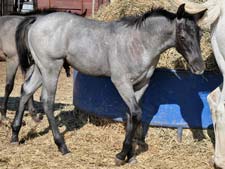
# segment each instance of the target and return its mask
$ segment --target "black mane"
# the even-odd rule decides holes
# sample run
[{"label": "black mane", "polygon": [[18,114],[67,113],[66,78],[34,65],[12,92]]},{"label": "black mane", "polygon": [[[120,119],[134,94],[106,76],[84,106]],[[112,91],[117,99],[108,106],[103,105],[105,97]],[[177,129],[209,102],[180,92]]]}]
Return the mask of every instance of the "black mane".
[{"label": "black mane", "polygon": [[39,9],[37,10],[36,10],[28,12],[23,13],[19,12],[13,12],[9,14],[11,15],[18,15],[23,16],[38,15],[44,15],[56,12],[58,11],[54,9]]},{"label": "black mane", "polygon": [[153,9],[141,15],[132,16],[128,16],[121,19],[120,22],[121,22],[127,25],[128,26],[132,26],[141,27],[144,21],[148,18],[154,16],[163,16],[170,20],[171,20],[175,19],[177,15],[168,11],[163,8],[157,8]]}]

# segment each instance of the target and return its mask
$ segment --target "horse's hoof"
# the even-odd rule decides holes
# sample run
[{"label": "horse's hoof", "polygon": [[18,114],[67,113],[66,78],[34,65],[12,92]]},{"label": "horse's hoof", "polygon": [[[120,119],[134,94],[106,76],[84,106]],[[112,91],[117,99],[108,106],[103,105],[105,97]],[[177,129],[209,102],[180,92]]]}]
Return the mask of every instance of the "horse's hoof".
[{"label": "horse's hoof", "polygon": [[66,155],[72,152],[68,150],[67,150],[62,152],[61,151],[62,155]]},{"label": "horse's hoof", "polygon": [[34,122],[39,123],[43,120],[43,115],[41,114],[34,114],[36,115],[32,115],[32,118]]},{"label": "horse's hoof", "polygon": [[128,160],[128,163],[132,165],[132,164],[136,164],[137,162],[137,160],[135,156],[131,158]]},{"label": "horse's hoof", "polygon": [[143,142],[139,142],[137,143],[138,145],[137,152],[139,153],[146,152],[149,148],[147,143]]},{"label": "horse's hoof", "polygon": [[70,152],[66,146],[64,145],[65,146],[61,146],[59,149],[59,151],[63,154],[61,155],[65,155],[69,153],[70,153]]},{"label": "horse's hoof", "polygon": [[17,135],[12,135],[10,142],[10,143],[14,145],[19,144],[19,139]]},{"label": "horse's hoof", "polygon": [[124,160],[120,160],[119,158],[115,157],[115,165],[117,166],[121,166],[125,164],[127,162]]},{"label": "horse's hoof", "polygon": [[214,169],[223,169],[225,168],[218,167],[215,163],[213,166]]},{"label": "horse's hoof", "polygon": [[19,142],[17,141],[13,142],[15,141],[11,141],[10,144],[13,145],[17,145],[15,146],[19,145]]}]

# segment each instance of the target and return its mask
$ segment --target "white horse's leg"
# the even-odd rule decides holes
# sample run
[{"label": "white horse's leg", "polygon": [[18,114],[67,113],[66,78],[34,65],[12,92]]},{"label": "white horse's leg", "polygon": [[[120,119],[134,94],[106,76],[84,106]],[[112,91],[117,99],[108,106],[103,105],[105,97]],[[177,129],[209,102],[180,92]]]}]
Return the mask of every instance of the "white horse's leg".
[{"label": "white horse's leg", "polygon": [[[214,126],[215,138],[215,150],[214,161],[217,166],[221,168],[225,169],[225,122],[225,109],[224,105],[225,97],[225,85],[223,82],[221,93],[218,88],[210,98],[210,95],[208,98],[211,109],[213,122]],[[212,45],[217,62],[221,72],[223,76],[223,80],[225,80],[225,59],[219,49],[217,41],[215,37],[216,36],[212,36]],[[217,94],[217,98],[215,97]],[[219,94],[219,99],[218,97]]]},{"label": "white horse's leg", "polygon": [[223,169],[225,169],[225,147],[224,143],[225,139],[225,119],[224,110],[220,109],[218,106],[218,101],[221,95],[221,93],[222,85],[219,87],[218,87],[212,92],[207,97],[210,108],[212,115],[213,124],[214,128],[215,136],[215,155],[213,156],[213,160],[216,165],[217,166]]}]

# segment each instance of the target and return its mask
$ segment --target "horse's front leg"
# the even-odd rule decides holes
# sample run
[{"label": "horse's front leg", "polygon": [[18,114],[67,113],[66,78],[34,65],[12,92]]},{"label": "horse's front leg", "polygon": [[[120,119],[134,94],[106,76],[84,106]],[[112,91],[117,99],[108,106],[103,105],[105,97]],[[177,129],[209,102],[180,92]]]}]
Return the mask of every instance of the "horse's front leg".
[{"label": "horse's front leg", "polygon": [[213,161],[215,164],[217,166],[221,168],[225,168],[225,147],[224,143],[225,139],[225,114],[224,107],[221,103],[219,108],[218,106],[219,100],[221,97],[222,92],[221,94],[222,87],[223,85],[219,86],[221,87],[217,87],[214,91],[209,94],[207,98],[212,115],[212,118],[215,136],[215,152],[213,157]]},{"label": "horse's front leg", "polygon": [[[148,145],[146,144],[145,139],[148,129],[149,124],[145,123],[140,123],[140,126],[139,124],[136,132],[136,137],[137,141],[138,149],[137,151],[139,152],[143,152],[147,150],[148,149]],[[136,86],[135,92],[135,96],[138,103],[140,104],[141,99],[149,85],[149,79],[144,82],[140,84],[142,85],[140,86]]]},{"label": "horse's front leg", "polygon": [[129,109],[129,111],[127,114],[127,122],[125,139],[123,143],[122,151],[116,155],[116,165],[121,165],[125,164],[126,161],[130,163],[136,161],[135,156],[134,148],[133,145],[132,145],[135,133],[138,126],[141,122],[141,118],[142,112],[140,106],[139,106],[135,96],[135,91],[134,93],[133,87],[130,81],[126,79],[113,79],[112,77],[112,81],[117,89],[120,95],[127,105]]},{"label": "horse's front leg", "polygon": [[214,159],[215,165],[221,168],[225,168],[225,143],[224,145],[225,139],[225,108],[224,104],[225,98],[225,82],[224,84],[225,76],[225,57],[221,52],[218,45],[217,40],[215,36],[212,36],[212,45],[216,60],[221,72],[223,76],[223,83],[221,92],[219,88],[212,93],[212,94],[208,96],[208,99],[212,114],[212,118],[214,126],[215,138],[215,152]]}]

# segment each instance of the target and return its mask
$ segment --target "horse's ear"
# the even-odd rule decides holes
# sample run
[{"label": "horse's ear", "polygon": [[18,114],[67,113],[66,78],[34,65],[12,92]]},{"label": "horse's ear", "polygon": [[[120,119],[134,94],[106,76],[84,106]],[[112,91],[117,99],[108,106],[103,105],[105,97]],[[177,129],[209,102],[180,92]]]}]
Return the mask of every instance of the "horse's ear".
[{"label": "horse's ear", "polygon": [[196,22],[200,20],[205,14],[205,12],[208,10],[206,9],[196,14],[194,14],[194,18]]},{"label": "horse's ear", "polygon": [[178,9],[177,14],[177,18],[180,19],[184,16],[185,12],[185,4],[181,4]]}]

